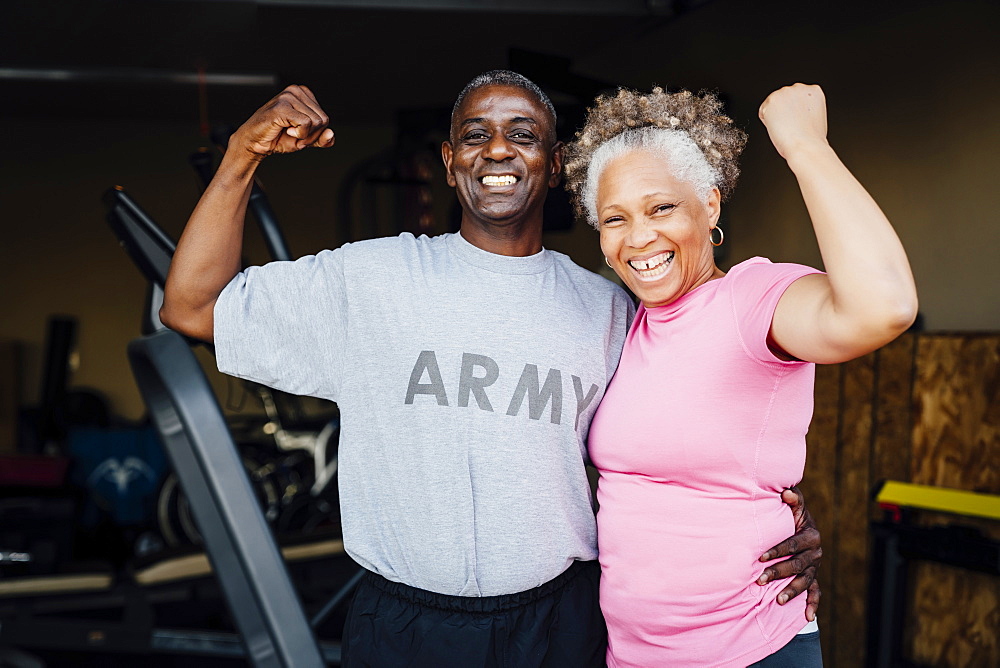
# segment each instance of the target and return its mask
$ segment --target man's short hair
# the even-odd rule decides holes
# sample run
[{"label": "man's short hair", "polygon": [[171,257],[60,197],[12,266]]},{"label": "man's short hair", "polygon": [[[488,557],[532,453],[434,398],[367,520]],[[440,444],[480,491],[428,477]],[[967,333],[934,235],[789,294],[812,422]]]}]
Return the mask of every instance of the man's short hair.
[{"label": "man's short hair", "polygon": [[451,116],[451,121],[453,125],[459,108],[467,95],[473,91],[486,86],[504,86],[517,87],[528,91],[540,102],[544,105],[551,115],[553,132],[555,132],[557,116],[554,106],[548,96],[533,82],[521,74],[509,70],[497,69],[482,73],[474,78],[464,87],[454,103]]}]

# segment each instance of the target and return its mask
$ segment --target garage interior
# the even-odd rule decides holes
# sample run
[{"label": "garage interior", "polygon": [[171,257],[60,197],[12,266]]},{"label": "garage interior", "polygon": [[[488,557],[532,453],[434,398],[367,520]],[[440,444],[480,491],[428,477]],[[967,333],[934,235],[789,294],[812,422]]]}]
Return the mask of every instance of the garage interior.
[{"label": "garage interior", "polygon": [[[1000,526],[991,514],[964,514],[875,498],[883,480],[982,494],[989,505],[1000,493],[1000,237],[994,167],[1000,148],[1000,4],[983,0],[893,3],[706,0],[535,1],[418,0],[40,0],[5,7],[0,25],[0,94],[4,152],[0,164],[0,299],[0,665],[246,665],[231,616],[161,445],[129,360],[128,345],[149,329],[149,282],[110,224],[121,192],[170,239],[177,239],[205,184],[197,169],[218,163],[217,143],[287,84],[308,84],[331,118],[336,147],[268,160],[259,177],[274,224],[293,258],[358,240],[407,232],[432,235],[457,230],[457,205],[439,158],[453,100],[466,82],[482,71],[506,67],[527,75],[550,95],[559,113],[558,136],[571,140],[593,96],[617,87],[715,89],[749,137],[740,184],[724,211],[723,269],[751,256],[823,266],[796,181],[768,141],[756,109],[773,89],[797,81],[822,84],[828,98],[831,144],[889,215],[909,255],[920,297],[919,325],[891,345],[856,361],[817,369],[816,402],[803,490],[823,535],[821,627],[826,665],[1000,666]],[[315,459],[317,442],[335,443],[336,406],[247,385],[217,373],[209,350],[194,348],[251,479],[264,525],[274,532],[305,615],[312,619],[326,660],[335,664],[343,608],[325,609],[357,572],[338,540],[335,480],[319,498],[307,492],[334,453]],[[594,230],[572,216],[563,192],[553,190],[546,216],[545,245],[608,277]],[[902,552],[905,586],[886,595],[882,572],[887,521],[925,530]],[[276,256],[257,226],[247,226],[246,264],[263,264]],[[157,630],[196,628],[215,653],[183,649]],[[890,642],[889,621],[874,619],[890,594],[899,613]],[[126,504],[115,497],[126,478],[147,482]],[[39,593],[26,585],[47,578],[56,590]],[[77,590],[62,590],[54,578],[75,578]],[[126,470],[128,456],[142,460],[144,469]]]}]

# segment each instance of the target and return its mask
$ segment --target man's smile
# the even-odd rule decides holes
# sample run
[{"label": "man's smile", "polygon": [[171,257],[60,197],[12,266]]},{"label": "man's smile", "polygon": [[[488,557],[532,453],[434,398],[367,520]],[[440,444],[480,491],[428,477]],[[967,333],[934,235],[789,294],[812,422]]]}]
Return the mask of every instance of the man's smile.
[{"label": "man's smile", "polygon": [[518,182],[519,178],[517,176],[510,174],[503,175],[486,175],[480,178],[481,183],[485,186],[490,187],[498,187],[511,186]]}]

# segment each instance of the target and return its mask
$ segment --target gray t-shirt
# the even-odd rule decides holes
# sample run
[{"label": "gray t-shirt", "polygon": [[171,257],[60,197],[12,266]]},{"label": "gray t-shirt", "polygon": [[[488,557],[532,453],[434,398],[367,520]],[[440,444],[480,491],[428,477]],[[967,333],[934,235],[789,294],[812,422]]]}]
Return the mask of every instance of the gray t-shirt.
[{"label": "gray t-shirt", "polygon": [[340,408],[339,480],[345,549],[358,563],[390,580],[448,595],[487,596],[525,591],[556,577],[574,561],[596,559],[596,528],[585,467],[586,438],[592,416],[617,366],[633,307],[624,290],[573,263],[566,255],[547,250],[528,257],[506,257],[483,251],[454,233],[430,238],[407,235],[355,243],[297,260],[250,268],[233,279],[220,296],[215,309],[215,345],[219,370],[286,391],[336,400]]}]

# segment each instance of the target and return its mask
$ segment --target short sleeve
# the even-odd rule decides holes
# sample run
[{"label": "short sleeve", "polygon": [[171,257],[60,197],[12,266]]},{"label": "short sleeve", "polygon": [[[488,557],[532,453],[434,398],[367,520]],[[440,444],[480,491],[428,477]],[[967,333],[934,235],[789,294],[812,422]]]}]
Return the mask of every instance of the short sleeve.
[{"label": "short sleeve", "polygon": [[273,262],[263,266],[249,268],[235,277],[220,294],[214,310],[214,336],[217,364],[221,372],[294,394],[315,396],[336,401],[344,371],[348,308],[343,264],[345,251],[339,249],[301,258],[293,262]]},{"label": "short sleeve", "polygon": [[729,273],[732,304],[736,326],[741,342],[748,355],[755,360],[770,363],[788,363],[776,357],[766,344],[776,307],[785,290],[798,279],[810,274],[823,273],[816,269],[803,265],[788,263],[773,263],[764,258],[753,258],[737,265]]}]

